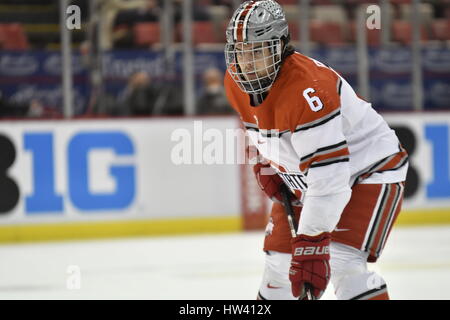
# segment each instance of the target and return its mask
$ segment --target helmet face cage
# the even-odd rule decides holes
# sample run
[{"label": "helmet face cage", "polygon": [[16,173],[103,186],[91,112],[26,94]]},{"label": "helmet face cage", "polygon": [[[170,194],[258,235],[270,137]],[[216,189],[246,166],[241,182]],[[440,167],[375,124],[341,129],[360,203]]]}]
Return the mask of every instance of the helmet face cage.
[{"label": "helmet face cage", "polygon": [[238,42],[231,44],[227,44],[225,48],[225,55],[228,72],[239,87],[243,91],[250,94],[260,94],[270,89],[274,82],[279,70],[281,62],[281,39],[268,40],[270,41],[243,43],[245,42]]},{"label": "helmet face cage", "polygon": [[274,1],[270,0],[263,1],[249,1],[245,2],[236,10],[231,19],[226,32],[227,42],[225,49],[225,56],[228,72],[242,91],[251,94],[259,94],[269,90],[275,80],[281,65],[281,59],[283,48],[282,39],[289,39],[288,25],[283,11],[280,5]]}]

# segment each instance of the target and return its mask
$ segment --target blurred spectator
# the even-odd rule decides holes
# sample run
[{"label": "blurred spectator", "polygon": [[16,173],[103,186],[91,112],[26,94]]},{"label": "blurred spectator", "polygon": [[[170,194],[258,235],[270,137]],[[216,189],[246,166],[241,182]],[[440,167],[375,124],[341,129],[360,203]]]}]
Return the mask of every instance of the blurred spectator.
[{"label": "blurred spectator", "polygon": [[230,114],[234,113],[233,109],[231,108],[225,95],[223,84],[223,73],[219,70],[215,68],[208,68],[203,74],[203,78],[204,88],[203,93],[200,98],[197,105],[198,114]]},{"label": "blurred spectator", "polygon": [[149,22],[158,22],[161,12],[157,0],[145,0],[144,3],[135,8],[123,10],[117,14],[113,23],[113,42],[115,48],[131,48],[134,46],[133,27],[136,23]]},{"label": "blurred spectator", "polygon": [[91,116],[95,115],[106,116],[120,116],[122,111],[121,110],[122,106],[117,103],[117,99],[112,95],[106,92],[99,91],[94,93],[91,95],[88,108],[85,115]]},{"label": "blurred spectator", "polygon": [[155,103],[153,114],[158,115],[182,115],[184,112],[184,97],[183,88],[181,84],[174,81],[167,80],[162,82],[158,89],[158,97]]},{"label": "blurred spectator", "polygon": [[[195,0],[193,2],[193,6],[192,10],[193,18],[194,21],[207,21],[211,20],[211,17],[208,11],[208,10],[207,6],[203,6],[198,4]],[[182,22],[183,4],[183,0],[174,0],[174,15],[175,23],[180,23]]]},{"label": "blurred spectator", "polygon": [[130,76],[127,87],[125,89],[124,93],[119,101],[119,114],[124,116],[133,115],[151,115],[154,110],[155,103],[158,97],[158,90],[153,86],[150,75],[145,72],[136,72]]},{"label": "blurred spectator", "polygon": [[115,22],[116,25],[120,25],[124,24],[127,25],[131,25],[135,23],[144,22],[154,22],[158,21],[159,17],[160,11],[157,0],[145,0],[144,4],[136,8],[124,10],[118,13]]},{"label": "blurred spectator", "polygon": [[[146,0],[145,5],[133,9],[123,10],[117,14],[113,23],[113,37],[114,48],[119,48],[123,49],[136,47],[134,41],[133,26],[138,23],[153,22],[159,22],[163,10],[164,2],[160,0]],[[192,12],[194,21],[210,21],[211,17],[207,7],[199,5],[194,1]],[[178,24],[182,22],[183,10],[183,0],[173,0],[173,12],[174,24]]]},{"label": "blurred spectator", "polygon": [[434,18],[439,19],[446,19],[450,18],[450,14],[449,16],[450,10],[450,2],[446,1],[442,1],[436,0],[429,3],[432,5],[434,14]]},{"label": "blurred spectator", "polygon": [[42,104],[38,100],[34,99],[27,103],[21,103],[10,101],[0,90],[0,117],[27,117],[34,118],[42,116],[44,112],[44,108]]},{"label": "blurred spectator", "polygon": [[211,0],[212,4],[215,5],[223,5],[228,7],[231,8],[234,6],[233,0]]},{"label": "blurred spectator", "polygon": [[114,28],[113,28],[116,17],[120,11],[125,10],[140,8],[144,8],[157,0],[101,0],[98,2],[99,8],[99,15],[98,20],[100,23],[100,47],[104,50],[108,50],[112,48],[114,40],[114,37],[119,37],[123,35],[119,34],[114,35]]}]

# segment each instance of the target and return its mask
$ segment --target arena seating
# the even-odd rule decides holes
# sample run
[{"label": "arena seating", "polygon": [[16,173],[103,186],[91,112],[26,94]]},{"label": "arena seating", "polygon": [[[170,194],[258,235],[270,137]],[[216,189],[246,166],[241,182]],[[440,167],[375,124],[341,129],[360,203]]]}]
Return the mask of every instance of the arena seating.
[{"label": "arena seating", "polygon": [[26,36],[23,29],[22,25],[18,23],[11,23],[9,24],[0,24],[0,47],[7,50],[25,50],[29,48],[29,44]]},{"label": "arena seating", "polygon": [[134,40],[135,44],[139,47],[146,47],[148,48],[155,44],[160,42],[160,28],[159,23],[153,22],[146,23],[138,23],[134,25],[133,30]]},{"label": "arena seating", "polygon": [[[3,0],[0,6],[0,24],[5,25],[1,28],[0,43],[3,49],[58,49],[60,41],[59,15],[57,2],[50,0]],[[355,0],[340,1],[336,0],[311,0],[310,21],[310,39],[314,45],[331,45],[354,44],[356,39],[355,24],[355,9],[358,4],[365,3],[373,3],[373,1]],[[231,5],[233,1],[227,0],[197,0],[196,4],[208,9],[209,20],[194,21],[193,28],[193,41],[196,46],[204,44],[223,44],[225,40],[224,32],[231,14]],[[449,45],[450,31],[450,0],[441,0],[439,1],[426,1],[420,4],[421,34],[422,41],[431,41]],[[389,15],[391,21],[390,34],[391,42],[407,45],[411,44],[411,0],[390,0]],[[160,27],[156,21],[137,22],[131,29],[132,39],[129,45],[135,48],[149,48],[155,44],[161,42]],[[291,38],[296,44],[300,41],[299,24],[300,14],[297,0],[278,0],[284,7],[291,31]],[[84,17],[82,30],[72,30],[72,40],[75,48],[87,37],[87,8],[85,0],[79,2],[84,3],[83,16]],[[380,46],[380,30],[367,30],[369,44],[373,46]],[[179,43],[182,39],[182,26],[178,20],[174,33],[174,39]]]}]

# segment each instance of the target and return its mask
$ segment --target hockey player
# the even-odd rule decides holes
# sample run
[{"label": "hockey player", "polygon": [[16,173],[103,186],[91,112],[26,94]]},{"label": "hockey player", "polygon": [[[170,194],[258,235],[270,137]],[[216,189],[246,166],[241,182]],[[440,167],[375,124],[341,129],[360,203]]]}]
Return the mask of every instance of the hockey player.
[{"label": "hockey player", "polygon": [[[288,25],[282,7],[274,1],[246,1],[234,12],[226,32],[227,42],[225,50],[227,69],[224,82],[229,102],[239,114],[251,141],[269,164],[258,163],[254,168],[260,186],[274,202],[264,244],[266,255],[264,276],[258,294],[258,299],[304,299],[308,289],[313,298],[320,298],[331,279],[337,299],[389,299],[386,284],[381,276],[367,270],[367,262],[375,262],[381,254],[392,227],[400,210],[408,164],[407,154],[400,144],[394,132],[370,104],[357,96],[351,86],[331,68],[322,63],[295,51],[289,44]],[[292,238],[281,200],[280,187],[284,184],[288,185],[292,193],[298,227],[296,236]]]}]

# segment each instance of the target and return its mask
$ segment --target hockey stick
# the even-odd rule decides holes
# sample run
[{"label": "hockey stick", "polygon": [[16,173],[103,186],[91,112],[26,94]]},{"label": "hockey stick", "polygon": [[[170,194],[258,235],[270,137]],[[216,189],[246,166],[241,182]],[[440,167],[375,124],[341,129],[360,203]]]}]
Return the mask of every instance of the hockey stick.
[{"label": "hockey stick", "polygon": [[[292,237],[295,238],[297,235],[298,225],[295,219],[295,215],[294,212],[290,198],[290,194],[291,192],[285,184],[284,183],[281,187],[281,193],[283,202],[287,216],[288,222],[290,229]],[[308,300],[315,300],[314,294],[313,296],[311,292],[312,290],[311,286],[309,283],[305,283],[305,287],[306,295]],[[303,299],[302,295],[299,299]]]}]

